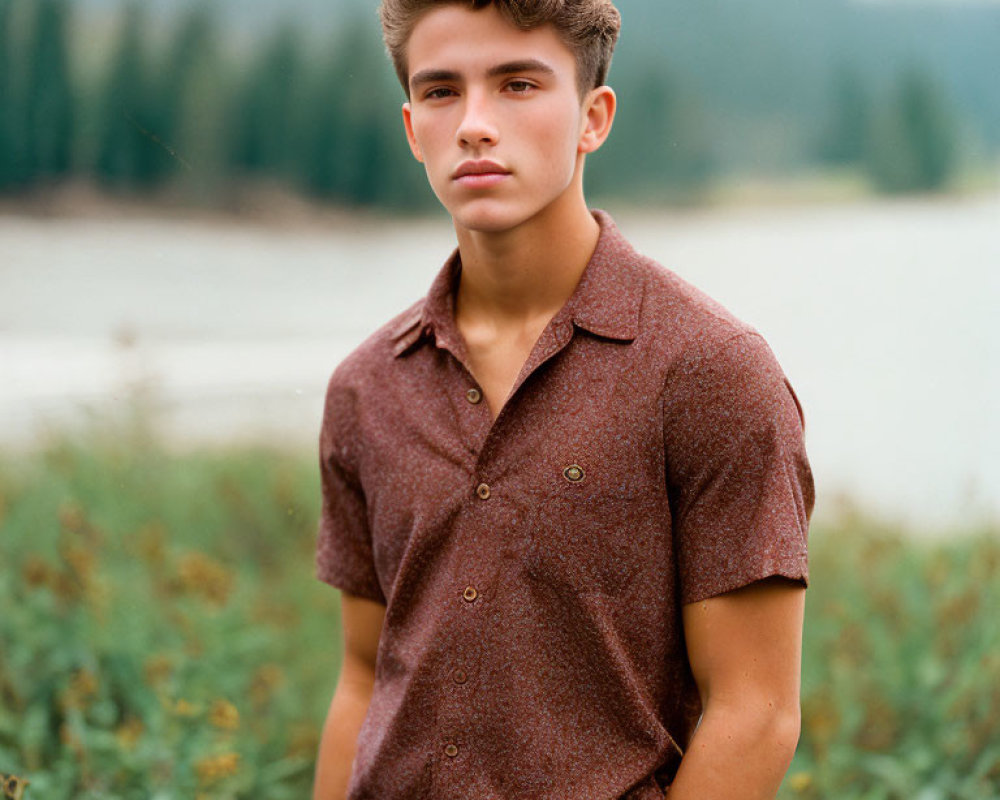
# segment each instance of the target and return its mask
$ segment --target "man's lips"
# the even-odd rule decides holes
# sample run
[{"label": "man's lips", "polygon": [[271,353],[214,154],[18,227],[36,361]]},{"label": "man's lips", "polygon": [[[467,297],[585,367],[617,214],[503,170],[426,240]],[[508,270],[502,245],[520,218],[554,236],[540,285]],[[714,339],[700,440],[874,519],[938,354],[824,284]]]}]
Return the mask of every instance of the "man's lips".
[{"label": "man's lips", "polygon": [[501,181],[511,173],[499,163],[486,160],[468,161],[461,164],[455,171],[452,177],[456,181],[464,185],[480,187],[493,185]]}]

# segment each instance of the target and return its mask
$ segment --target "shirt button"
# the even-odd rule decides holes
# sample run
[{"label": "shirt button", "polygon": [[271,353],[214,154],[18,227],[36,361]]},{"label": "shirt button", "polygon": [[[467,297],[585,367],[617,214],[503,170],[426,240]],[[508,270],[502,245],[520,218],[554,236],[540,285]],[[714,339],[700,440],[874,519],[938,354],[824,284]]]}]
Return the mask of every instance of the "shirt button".
[{"label": "shirt button", "polygon": [[444,751],[447,756],[453,758],[458,755],[458,748],[454,743],[450,743],[445,746]]},{"label": "shirt button", "polygon": [[477,495],[480,499],[485,500],[489,499],[491,495],[491,491],[489,486],[484,483],[480,483],[476,490]]},{"label": "shirt button", "polygon": [[579,482],[583,480],[584,476],[584,471],[579,465],[573,464],[565,468],[563,472],[565,478],[571,482]]},{"label": "shirt button", "polygon": [[473,586],[469,586],[464,589],[463,595],[463,599],[469,602],[475,601],[478,596],[477,590]]},{"label": "shirt button", "polygon": [[460,669],[456,669],[453,673],[453,680],[458,684],[464,684],[467,680],[467,675],[464,671]]},{"label": "shirt button", "polygon": [[480,403],[482,399],[482,393],[476,388],[470,388],[466,393],[466,398],[469,403],[475,405]]}]

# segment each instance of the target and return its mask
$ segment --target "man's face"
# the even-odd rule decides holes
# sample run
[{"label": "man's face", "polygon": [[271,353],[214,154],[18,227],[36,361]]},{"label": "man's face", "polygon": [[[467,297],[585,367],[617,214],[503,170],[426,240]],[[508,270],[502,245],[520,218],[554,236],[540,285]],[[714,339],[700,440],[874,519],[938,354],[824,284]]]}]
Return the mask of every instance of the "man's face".
[{"label": "man's face", "polygon": [[574,56],[551,25],[523,32],[490,7],[477,11],[449,4],[422,17],[411,34],[407,49],[411,100],[402,107],[408,138],[415,157],[424,163],[432,189],[459,226],[472,230],[495,232],[509,230],[533,217],[571,190],[588,144],[580,144],[587,125],[586,103],[578,95]]}]

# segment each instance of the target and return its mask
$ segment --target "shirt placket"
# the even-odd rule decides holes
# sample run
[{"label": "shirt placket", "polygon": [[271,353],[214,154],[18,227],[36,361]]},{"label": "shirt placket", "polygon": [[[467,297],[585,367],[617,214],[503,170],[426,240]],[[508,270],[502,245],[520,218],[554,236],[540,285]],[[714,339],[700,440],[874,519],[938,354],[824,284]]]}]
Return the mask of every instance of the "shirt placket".
[{"label": "shirt placket", "polygon": [[[565,321],[547,328],[526,361],[508,399],[496,420],[492,419],[482,391],[457,353],[443,341],[438,344],[450,350],[463,379],[452,386],[458,421],[474,452],[474,466],[469,477],[466,530],[461,531],[462,548],[471,556],[468,570],[458,575],[446,601],[452,605],[453,627],[439,677],[442,693],[437,715],[438,733],[436,783],[441,796],[460,796],[475,788],[482,775],[471,765],[489,758],[489,754],[478,754],[474,731],[478,728],[473,699],[478,689],[482,660],[488,657],[489,617],[503,588],[495,573],[484,573],[482,565],[498,562],[513,512],[504,495],[502,430],[516,411],[519,391],[535,372],[567,346],[572,337],[572,324]],[[493,557],[488,557],[483,550],[493,548]]]},{"label": "shirt placket", "polygon": [[[447,605],[448,630],[438,664],[438,699],[435,704],[434,779],[433,796],[450,797],[466,793],[470,786],[469,762],[475,744],[469,718],[470,699],[477,685],[484,614],[488,609],[490,593],[489,576],[482,571],[482,565],[492,561],[481,553],[469,535],[476,530],[459,530],[457,539],[466,569],[457,569],[443,600]],[[447,326],[439,326],[435,331],[435,345],[447,360],[445,390],[454,413],[455,424],[467,451],[468,499],[464,513],[473,515],[465,527],[477,529],[492,525],[488,503],[493,493],[485,481],[477,479],[476,461],[492,422],[485,398],[467,366],[463,344]]]}]

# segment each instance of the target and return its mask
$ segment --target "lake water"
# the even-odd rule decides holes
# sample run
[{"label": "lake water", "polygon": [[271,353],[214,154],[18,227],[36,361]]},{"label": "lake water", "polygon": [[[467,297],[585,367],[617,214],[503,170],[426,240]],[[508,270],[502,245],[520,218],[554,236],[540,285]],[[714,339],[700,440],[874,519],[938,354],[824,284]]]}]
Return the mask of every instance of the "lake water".
[{"label": "lake water", "polygon": [[[39,218],[0,214],[0,447],[31,447],[46,430],[75,425],[90,415],[122,415],[137,393],[147,398],[157,428],[177,447],[204,442],[265,439],[313,447],[325,384],[332,367],[373,328],[423,294],[454,242],[448,221],[343,220],[326,225],[266,226],[235,222],[118,218]],[[774,349],[806,409],[808,447],[818,486],[817,518],[838,513],[844,499],[925,532],[1000,517],[1000,195],[968,199],[692,212],[616,212],[617,223],[637,247],[708,292],[761,331]]]}]

